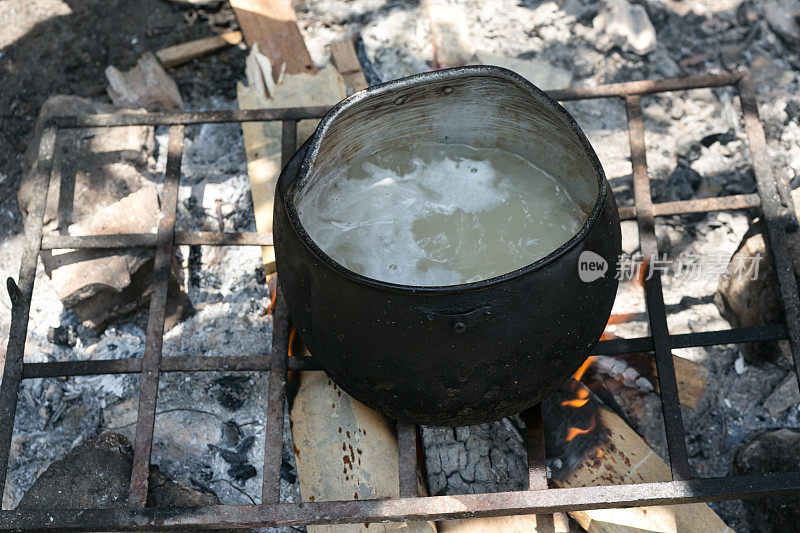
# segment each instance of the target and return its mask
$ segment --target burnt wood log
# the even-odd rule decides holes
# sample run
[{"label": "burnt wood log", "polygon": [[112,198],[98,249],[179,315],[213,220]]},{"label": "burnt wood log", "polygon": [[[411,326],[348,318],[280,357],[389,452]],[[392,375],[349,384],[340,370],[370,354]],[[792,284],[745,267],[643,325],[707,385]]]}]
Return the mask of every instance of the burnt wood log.
[{"label": "burnt wood log", "polygon": [[[544,402],[545,437],[549,468],[551,472],[551,486],[569,488],[574,487],[667,481],[671,480],[669,467],[623,419],[604,405],[601,401],[579,382],[572,380],[569,384],[560,388]],[[668,506],[651,506],[635,508],[580,511],[568,513],[589,532],[620,533],[635,530],[665,532],[701,531],[721,533],[732,531],[706,503]],[[574,402],[575,398],[588,400],[584,403]]]}]

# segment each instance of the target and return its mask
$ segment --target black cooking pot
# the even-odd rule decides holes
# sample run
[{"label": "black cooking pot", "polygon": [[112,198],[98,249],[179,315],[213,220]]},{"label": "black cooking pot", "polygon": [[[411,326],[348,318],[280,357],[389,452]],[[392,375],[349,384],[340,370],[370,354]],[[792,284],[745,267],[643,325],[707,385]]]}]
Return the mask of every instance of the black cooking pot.
[{"label": "black cooking pot", "polygon": [[[572,117],[555,101],[520,76],[499,67],[475,66],[426,73],[376,86],[352,95],[331,109],[312,136],[285,167],[277,184],[273,226],[278,275],[291,319],[304,343],[334,381],[359,401],[397,419],[432,425],[466,425],[498,419],[536,404],[548,392],[571,375],[589,355],[607,323],[617,289],[616,264],[622,246],[618,209],[596,154]],[[561,181],[586,214],[585,224],[567,243],[533,264],[494,278],[462,285],[427,287],[399,285],[367,278],[351,271],[327,256],[310,238],[300,221],[295,204],[311,184],[363,155],[388,147],[408,145],[422,141],[464,144],[480,148],[499,147],[528,159]]]}]

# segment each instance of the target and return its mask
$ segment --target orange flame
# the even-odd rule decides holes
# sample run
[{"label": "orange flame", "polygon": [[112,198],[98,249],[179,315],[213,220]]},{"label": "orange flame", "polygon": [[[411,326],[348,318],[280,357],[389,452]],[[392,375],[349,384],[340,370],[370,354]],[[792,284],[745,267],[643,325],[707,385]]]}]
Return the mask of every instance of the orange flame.
[{"label": "orange flame", "polygon": [[[575,399],[562,401],[561,406],[575,408],[580,408],[587,404],[589,400],[589,390],[579,387]],[[594,430],[595,426],[595,414],[593,413],[590,420],[589,426],[585,429],[574,427],[568,428],[565,441],[570,442],[579,435],[587,434]],[[577,371],[573,374],[573,378],[577,381],[581,381],[587,371],[594,361],[595,356],[589,356]],[[633,317],[636,313],[624,313],[626,314],[611,315],[607,323],[607,327],[613,325],[626,322]],[[645,260],[640,269],[636,280],[639,286],[644,287],[645,272],[647,271],[647,264]],[[610,340],[618,337],[612,332],[604,331],[601,336],[601,340]],[[598,456],[601,456],[602,451],[598,451]]]},{"label": "orange flame", "polygon": [[595,357],[590,355],[584,362],[581,366],[573,375],[573,376],[576,381],[580,381],[585,373],[594,361]]},{"label": "orange flame", "polygon": [[576,399],[564,401],[561,404],[562,406],[569,407],[579,408],[586,404],[589,400],[589,391],[582,388],[578,390]]},{"label": "orange flame", "polygon": [[573,427],[568,429],[565,441],[569,442],[579,435],[585,434],[589,433],[594,430],[595,426],[595,416],[596,415],[592,414],[589,425],[586,429],[584,429]]}]

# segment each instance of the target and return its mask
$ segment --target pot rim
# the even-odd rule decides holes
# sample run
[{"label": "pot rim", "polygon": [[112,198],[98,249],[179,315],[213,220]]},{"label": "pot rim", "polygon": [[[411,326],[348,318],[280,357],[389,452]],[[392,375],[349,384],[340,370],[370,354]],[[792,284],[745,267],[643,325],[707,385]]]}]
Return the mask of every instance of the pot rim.
[{"label": "pot rim", "polygon": [[[476,65],[452,68],[422,73],[376,85],[355,93],[333,106],[323,118],[308,143],[308,148],[297,175],[288,186],[282,201],[292,226],[306,246],[325,263],[341,274],[362,284],[377,288],[399,291],[408,291],[419,293],[445,294],[482,289],[508,282],[534,271],[542,269],[567,253],[584,240],[600,216],[608,193],[608,186],[602,166],[594,150],[577,122],[556,100],[524,78],[511,70],[491,65]],[[452,285],[424,286],[399,284],[371,278],[352,271],[326,254],[307,233],[299,217],[294,201],[294,196],[307,181],[312,164],[316,162],[323,137],[335,119],[345,112],[356,103],[373,96],[413,87],[423,83],[461,78],[466,76],[479,76],[500,78],[516,84],[558,114],[576,137],[585,154],[589,159],[597,175],[598,191],[594,205],[581,228],[567,241],[544,257],[520,268],[494,277],[472,282]]]}]

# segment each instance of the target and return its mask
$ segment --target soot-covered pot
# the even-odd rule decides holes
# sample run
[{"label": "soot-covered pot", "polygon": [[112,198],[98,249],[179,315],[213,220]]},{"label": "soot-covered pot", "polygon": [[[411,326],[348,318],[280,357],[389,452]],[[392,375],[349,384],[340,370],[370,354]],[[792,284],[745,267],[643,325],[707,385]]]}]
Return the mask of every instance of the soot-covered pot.
[{"label": "soot-covered pot", "polygon": [[[327,114],[310,140],[295,155],[280,175],[275,198],[274,229],[278,277],[291,319],[309,350],[340,387],[363,403],[397,419],[433,425],[466,425],[497,419],[536,404],[542,396],[571,375],[590,354],[609,317],[616,292],[616,262],[622,246],[617,206],[596,154],[575,121],[559,104],[517,74],[497,67],[475,66],[426,73],[372,87],[343,100]],[[421,142],[463,144],[481,148],[498,147],[526,158],[561,181],[585,213],[585,223],[570,240],[545,257],[525,267],[491,279],[459,285],[428,287],[398,285],[368,278],[351,271],[329,257],[312,241],[299,220],[296,204],[308,185],[369,152]]]}]

